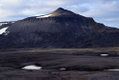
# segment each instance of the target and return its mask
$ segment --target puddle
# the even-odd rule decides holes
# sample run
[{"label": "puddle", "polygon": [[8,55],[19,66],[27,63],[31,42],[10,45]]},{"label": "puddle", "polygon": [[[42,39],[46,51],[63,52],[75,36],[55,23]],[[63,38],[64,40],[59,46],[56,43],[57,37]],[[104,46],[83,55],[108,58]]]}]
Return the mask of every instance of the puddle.
[{"label": "puddle", "polygon": [[28,66],[25,66],[21,69],[28,70],[41,70],[43,68],[41,66],[31,65],[26,65]]}]

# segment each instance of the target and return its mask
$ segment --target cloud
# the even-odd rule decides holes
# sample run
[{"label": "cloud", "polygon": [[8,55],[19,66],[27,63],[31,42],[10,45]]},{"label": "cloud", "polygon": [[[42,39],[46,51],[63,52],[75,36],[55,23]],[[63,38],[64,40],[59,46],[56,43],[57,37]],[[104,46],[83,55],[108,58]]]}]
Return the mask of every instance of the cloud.
[{"label": "cloud", "polygon": [[96,21],[105,23],[106,25],[113,26],[119,26],[118,21],[119,23],[119,17],[118,12],[119,14],[119,8],[118,10],[119,6],[119,1],[117,0],[0,0],[0,21],[17,20],[30,16],[40,15],[49,13],[58,8],[58,7],[62,7],[73,11],[77,13],[81,14],[85,16],[93,17]]}]

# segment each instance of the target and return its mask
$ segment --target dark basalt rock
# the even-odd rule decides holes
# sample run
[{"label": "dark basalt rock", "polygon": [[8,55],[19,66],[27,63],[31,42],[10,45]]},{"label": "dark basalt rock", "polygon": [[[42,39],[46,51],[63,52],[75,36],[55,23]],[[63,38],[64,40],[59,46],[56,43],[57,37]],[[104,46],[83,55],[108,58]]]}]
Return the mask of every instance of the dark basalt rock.
[{"label": "dark basalt rock", "polygon": [[93,18],[83,16],[70,11],[62,8],[58,8],[57,10],[50,14],[52,14],[52,15],[48,17],[38,16],[29,17],[22,20],[17,21],[11,24],[2,25],[2,27],[0,25],[0,28],[3,28],[7,26],[8,26],[7,32],[8,30],[9,34],[5,35],[4,34],[0,35],[0,48],[23,47],[31,47],[50,48],[71,48],[90,47],[102,47],[119,46],[119,29],[108,27],[103,24],[98,23],[93,20]]}]

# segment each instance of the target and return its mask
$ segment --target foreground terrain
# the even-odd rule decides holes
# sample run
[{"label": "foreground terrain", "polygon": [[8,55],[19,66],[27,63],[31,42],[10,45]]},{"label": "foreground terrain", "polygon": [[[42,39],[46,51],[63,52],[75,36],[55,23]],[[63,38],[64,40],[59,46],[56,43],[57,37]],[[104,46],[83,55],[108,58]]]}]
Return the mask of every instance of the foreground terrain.
[{"label": "foreground terrain", "polygon": [[[32,48],[28,48],[22,49],[24,48],[18,49],[0,49],[0,80],[119,80],[119,47],[112,47],[114,48],[108,47],[110,48],[91,48],[73,49],[46,49]],[[23,67],[29,65],[35,65],[40,66],[43,68],[40,70],[24,70]]]}]

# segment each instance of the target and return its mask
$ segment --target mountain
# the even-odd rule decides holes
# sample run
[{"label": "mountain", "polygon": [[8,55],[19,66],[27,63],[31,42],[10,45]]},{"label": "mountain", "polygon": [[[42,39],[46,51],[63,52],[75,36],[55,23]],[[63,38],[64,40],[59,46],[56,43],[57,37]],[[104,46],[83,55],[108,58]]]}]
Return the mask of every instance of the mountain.
[{"label": "mountain", "polygon": [[29,17],[24,19],[9,23],[1,25],[0,28],[0,33],[1,31],[0,38],[0,48],[21,48],[31,47],[50,48],[71,48],[90,47],[108,47],[119,46],[119,29],[106,26],[103,24],[95,22],[93,18],[80,15],[68,10],[61,8],[59,8],[53,12],[49,14],[39,16],[35,16]]}]

